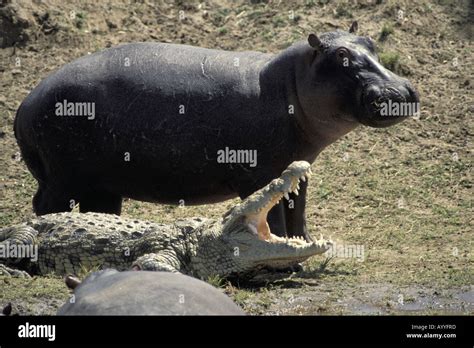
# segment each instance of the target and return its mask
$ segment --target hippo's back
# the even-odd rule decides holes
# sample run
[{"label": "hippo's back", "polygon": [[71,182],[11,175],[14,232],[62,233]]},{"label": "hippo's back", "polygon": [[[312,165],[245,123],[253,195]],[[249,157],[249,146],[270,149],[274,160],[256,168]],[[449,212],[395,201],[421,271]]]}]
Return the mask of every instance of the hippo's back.
[{"label": "hippo's back", "polygon": [[58,315],[241,315],[245,313],[219,290],[204,282],[186,275],[164,272],[133,271],[119,272],[112,270],[106,270],[93,274],[84,280],[82,284],[75,289],[75,303],[68,303],[59,309]]}]

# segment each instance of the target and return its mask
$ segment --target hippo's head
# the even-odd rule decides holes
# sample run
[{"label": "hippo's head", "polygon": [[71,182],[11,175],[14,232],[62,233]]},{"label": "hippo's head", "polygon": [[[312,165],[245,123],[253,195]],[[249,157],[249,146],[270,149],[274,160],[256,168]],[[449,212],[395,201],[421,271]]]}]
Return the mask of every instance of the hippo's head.
[{"label": "hippo's head", "polygon": [[340,31],[325,33],[318,36],[310,33],[307,43],[304,43],[305,59],[296,87],[299,101],[306,117],[311,118],[303,124],[307,125],[315,122],[313,115],[317,115],[316,123],[323,123],[334,124],[334,117],[341,121],[348,130],[359,123],[373,127],[387,127],[395,124],[418,112],[418,104],[419,100],[417,92],[408,80],[397,75],[383,67],[376,53],[373,41],[367,37],[356,36],[357,22],[354,22],[348,32]]}]

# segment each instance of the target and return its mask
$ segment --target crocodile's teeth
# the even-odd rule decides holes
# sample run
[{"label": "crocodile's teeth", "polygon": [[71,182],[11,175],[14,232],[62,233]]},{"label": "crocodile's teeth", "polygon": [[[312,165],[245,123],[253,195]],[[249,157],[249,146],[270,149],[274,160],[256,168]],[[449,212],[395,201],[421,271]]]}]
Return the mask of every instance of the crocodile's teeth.
[{"label": "crocodile's teeth", "polygon": [[297,188],[293,190],[293,192],[297,197],[299,194],[298,189]]},{"label": "crocodile's teeth", "polygon": [[299,181],[296,186],[298,191],[300,188]]},{"label": "crocodile's teeth", "polygon": [[258,232],[256,227],[252,224],[248,224],[248,226],[252,232],[253,233],[256,235],[258,235]]},{"label": "crocodile's teeth", "polygon": [[285,199],[288,200],[289,200],[289,194],[286,192],[284,195]]},{"label": "crocodile's teeth", "polygon": [[302,175],[300,179],[304,182],[306,182],[306,176],[304,175]]}]

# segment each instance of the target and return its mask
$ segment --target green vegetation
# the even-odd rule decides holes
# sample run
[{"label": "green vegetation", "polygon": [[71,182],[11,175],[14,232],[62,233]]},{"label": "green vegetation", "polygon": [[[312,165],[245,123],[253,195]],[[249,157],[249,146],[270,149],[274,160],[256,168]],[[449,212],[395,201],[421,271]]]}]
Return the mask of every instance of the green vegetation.
[{"label": "green vegetation", "polygon": [[379,41],[383,42],[384,41],[387,39],[389,35],[393,34],[394,30],[393,26],[390,24],[384,24],[381,31],[379,38]]},{"label": "green vegetation", "polygon": [[380,60],[383,66],[390,70],[394,72],[398,72],[400,64],[399,59],[400,61],[400,55],[396,52],[386,51],[388,52],[380,52],[379,55]]},{"label": "green vegetation", "polygon": [[336,8],[335,13],[335,17],[338,18],[345,17],[350,18],[354,17],[353,16],[352,12],[348,10],[348,8],[347,4],[341,4]]},{"label": "green vegetation", "polygon": [[216,276],[210,277],[205,281],[214,287],[221,288],[225,286],[227,282],[226,279],[222,278],[217,275]]},{"label": "green vegetation", "polygon": [[77,12],[75,16],[75,26],[79,29],[83,29],[85,25],[85,23],[87,19],[87,14],[84,12]]}]

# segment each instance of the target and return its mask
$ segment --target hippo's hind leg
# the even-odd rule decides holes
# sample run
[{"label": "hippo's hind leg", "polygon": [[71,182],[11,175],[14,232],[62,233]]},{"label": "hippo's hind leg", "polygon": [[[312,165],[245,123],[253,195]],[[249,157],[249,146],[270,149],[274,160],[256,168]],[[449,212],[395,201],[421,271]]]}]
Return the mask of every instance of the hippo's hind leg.
[{"label": "hippo's hind leg", "polygon": [[34,212],[38,215],[43,215],[52,213],[65,212],[71,211],[75,205],[79,203],[79,208],[81,213],[88,212],[93,212],[106,213],[120,215],[122,200],[121,196],[101,190],[92,191],[83,189],[78,185],[74,191],[76,194],[70,193],[74,190],[57,186],[53,188],[40,185],[36,194],[33,199],[33,204]]},{"label": "hippo's hind leg", "polygon": [[79,207],[81,213],[89,212],[93,212],[113,214],[120,215],[121,211],[122,201],[122,197],[116,194],[111,193],[103,190],[98,190],[93,192],[89,192],[81,196],[80,201]]}]

